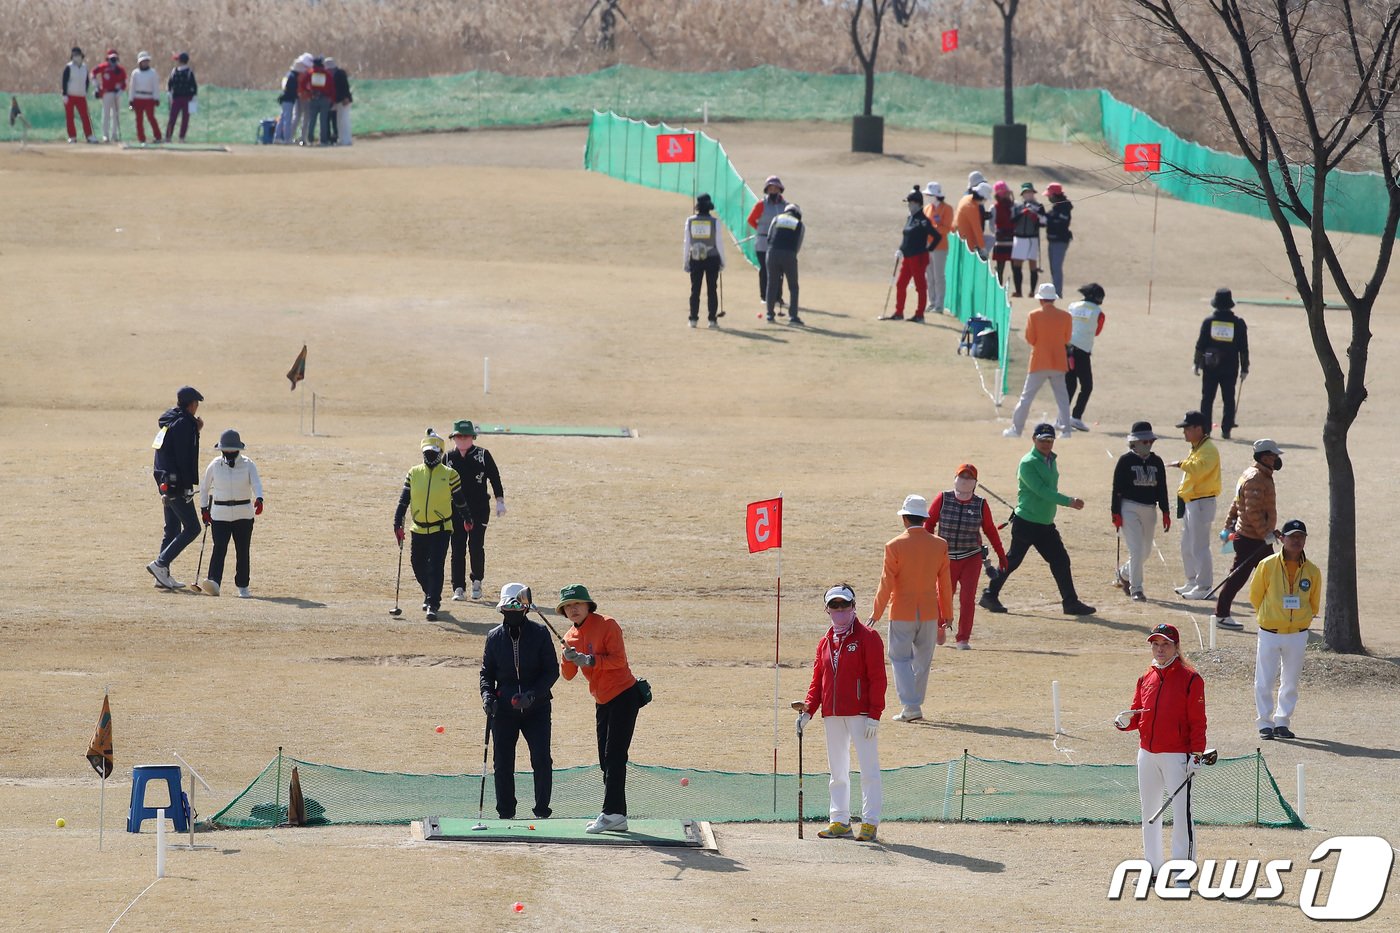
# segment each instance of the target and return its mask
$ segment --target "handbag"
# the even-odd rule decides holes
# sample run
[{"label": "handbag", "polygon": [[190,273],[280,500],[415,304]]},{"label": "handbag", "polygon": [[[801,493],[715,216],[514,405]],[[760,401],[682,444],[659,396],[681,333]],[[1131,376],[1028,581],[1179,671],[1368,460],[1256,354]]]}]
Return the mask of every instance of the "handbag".
[{"label": "handbag", "polygon": [[653,694],[651,686],[647,680],[638,677],[635,685],[639,696],[639,709],[649,704],[653,698]]}]

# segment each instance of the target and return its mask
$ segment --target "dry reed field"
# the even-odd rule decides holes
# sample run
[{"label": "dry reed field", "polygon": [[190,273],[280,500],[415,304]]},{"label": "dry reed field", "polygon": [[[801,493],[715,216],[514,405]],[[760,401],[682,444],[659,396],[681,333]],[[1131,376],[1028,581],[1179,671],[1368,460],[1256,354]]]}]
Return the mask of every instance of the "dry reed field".
[{"label": "dry reed field", "polygon": [[[183,754],[216,789],[198,800],[204,817],[231,799],[275,754],[380,771],[473,773],[482,757],[476,669],[492,603],[450,603],[438,624],[424,623],[406,570],[403,619],[393,619],[393,503],[424,428],[466,417],[489,423],[629,425],[635,439],[482,437],[501,466],[510,511],[488,530],[487,593],[518,578],[544,597],[581,581],[624,626],[634,667],[655,685],[658,700],[642,712],[632,757],[642,763],[765,773],[770,764],[775,556],[745,553],[744,503],[784,492],[782,702],[804,692],[827,584],[849,579],[866,613],[903,496],[938,493],[970,459],[989,488],[1009,496],[1026,442],[1001,437],[1010,408],[991,404],[947,320],[920,327],[877,323],[909,184],[937,178],[954,190],[985,153],[985,143],[892,130],[886,157],[851,155],[845,127],[754,123],[713,128],[750,180],[779,171],[811,228],[802,255],[805,330],[760,323],[754,273],[736,264],[726,273],[724,328],[687,330],[679,238],[688,200],[581,172],[579,128],[376,140],[311,161],[282,148],[191,154],[48,145],[0,151],[7,223],[0,227],[0,547],[0,811],[0,910],[12,930],[106,929],[153,879],[153,833],[123,833],[131,766]],[[1104,895],[1115,864],[1141,852],[1139,827],[884,823],[878,847],[797,838],[793,825],[717,825],[718,853],[415,843],[403,825],[201,833],[213,850],[170,853],[169,873],[133,905],[116,930],[204,929],[753,930],[1298,928],[1301,871],[1318,842],[1344,833],[1399,838],[1399,583],[1385,560],[1400,544],[1400,507],[1388,493],[1400,370],[1377,366],[1351,444],[1366,498],[1361,593],[1368,658],[1309,653],[1292,741],[1268,743],[1267,762],[1291,801],[1297,764],[1308,769],[1307,830],[1199,827],[1200,858],[1290,858],[1297,866],[1280,901],[1109,902]],[[1254,752],[1251,634],[1222,633],[1216,651],[1203,646],[1208,606],[1172,597],[1180,569],[1175,532],[1159,537],[1142,605],[1109,587],[1115,543],[1108,507],[1112,468],[1132,420],[1151,419],[1168,461],[1185,449],[1170,425],[1199,400],[1189,347],[1216,286],[1242,297],[1288,297],[1275,234],[1262,222],[1162,199],[1154,249],[1151,202],[1087,149],[1037,143],[1009,180],[1062,181],[1077,204],[1068,280],[1104,284],[1108,323],[1096,349],[1090,432],[1059,443],[1062,489],[1089,504],[1060,518],[1082,596],[1101,610],[1083,621],[1063,616],[1047,569],[1031,558],[1003,592],[1009,615],[979,615],[970,652],[937,651],[924,724],[881,724],[881,763],[888,768],[973,755],[1029,762],[1130,763],[1137,744],[1110,727],[1147,663],[1146,631],[1170,620],[1207,681],[1211,744],[1227,756]],[[205,394],[203,460],[222,429],[237,427],[267,486],[253,544],[253,600],[154,591],[144,569],[161,532],[148,446],[156,418],[184,382]],[[1250,438],[1274,436],[1288,453],[1277,483],[1282,513],[1304,517],[1319,545],[1327,533],[1320,376],[1297,311],[1247,307],[1254,360],[1235,441],[1220,443],[1228,483],[1246,466]],[[553,755],[558,768],[593,762],[592,704],[578,682],[556,688]],[[97,781],[83,757],[106,685],[110,685],[117,751],[99,854]],[[283,372],[309,343],[307,388],[319,397],[316,437],[302,433]],[[1394,285],[1373,324],[1379,359],[1400,337]],[[826,755],[819,728],[805,742],[809,788]],[[796,743],[785,712],[779,742],[783,770],[796,770]],[[1067,735],[1054,739],[1049,694],[1058,680]],[[1362,927],[1394,928],[1394,897]],[[176,577],[193,580],[197,546],[175,561]]]}]

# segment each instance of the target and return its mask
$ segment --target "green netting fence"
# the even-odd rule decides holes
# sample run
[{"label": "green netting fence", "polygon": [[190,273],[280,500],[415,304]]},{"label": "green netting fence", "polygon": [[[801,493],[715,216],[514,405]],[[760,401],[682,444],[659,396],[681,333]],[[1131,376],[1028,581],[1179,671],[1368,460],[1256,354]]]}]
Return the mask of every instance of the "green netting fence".
[{"label": "green netting fence", "polygon": [[748,238],[747,216],[758,199],[732,164],[722,145],[703,132],[695,132],[694,162],[663,162],[658,160],[657,138],[661,135],[684,132],[677,128],[595,111],[592,115],[584,157],[584,168],[627,182],[657,189],[685,194],[693,199],[700,192],[710,193],[715,205],[715,214],[729,231],[750,264],[757,266],[753,240]]},{"label": "green netting fence", "polygon": [[967,247],[955,232],[949,236],[945,305],[964,325],[973,316],[985,318],[996,328],[998,343],[997,373],[994,378],[997,389],[988,392],[998,404],[1008,390],[1011,322],[1011,308],[1005,287],[998,279],[988,262]]},{"label": "green netting fence", "polygon": [[[1141,821],[1135,766],[1013,762],[966,755],[949,761],[882,771],[885,820],[1135,824]],[[315,824],[404,824],[431,815],[464,816],[476,813],[482,779],[480,774],[433,775],[352,770],[281,756],[273,759],[245,790],[207,822],[221,828],[267,828],[285,823],[291,769],[296,765],[308,820]],[[795,821],[798,777],[779,774],[775,792],[772,774],[740,773],[628,764],[628,815],[638,818],[702,819],[717,822]],[[1224,759],[1196,774],[1192,799],[1193,818],[1203,824],[1304,828],[1303,822],[1282,795],[1260,752]],[[601,771],[594,766],[555,770],[552,806],[555,818],[586,818],[596,815],[603,793]],[[821,821],[828,813],[827,774],[815,773],[804,776],[805,819]],[[517,795],[528,810],[532,792],[531,774],[516,774]],[[486,813],[495,814],[493,781],[485,781]],[[859,777],[852,773],[852,801],[859,801]]]}]

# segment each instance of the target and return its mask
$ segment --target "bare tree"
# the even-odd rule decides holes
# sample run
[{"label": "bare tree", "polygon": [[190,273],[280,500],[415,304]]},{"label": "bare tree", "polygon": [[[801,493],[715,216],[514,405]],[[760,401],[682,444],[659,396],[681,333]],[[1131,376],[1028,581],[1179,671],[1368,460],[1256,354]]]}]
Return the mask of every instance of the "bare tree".
[{"label": "bare tree", "polygon": [[[1324,635],[1328,648],[1344,653],[1363,653],[1357,592],[1355,476],[1347,436],[1365,399],[1371,315],[1391,260],[1400,211],[1396,125],[1400,69],[1396,48],[1400,30],[1400,4],[1385,0],[1128,0],[1137,14],[1182,54],[1177,63],[1198,75],[1213,95],[1236,144],[1253,170],[1255,178],[1194,177],[1252,195],[1265,203],[1282,239],[1292,277],[1304,304],[1312,344],[1322,369],[1328,407],[1321,437],[1328,467],[1330,530]],[[1349,274],[1323,221],[1331,182],[1344,164],[1375,166],[1383,175],[1386,197],[1374,207],[1386,217],[1370,270]],[[1326,292],[1338,295],[1350,314],[1343,363],[1324,314]]]},{"label": "bare tree", "polygon": [[858,61],[862,68],[865,80],[864,90],[863,116],[872,116],[875,73],[885,15],[892,11],[899,26],[907,26],[918,4],[918,0],[855,0],[851,15],[849,32]]}]

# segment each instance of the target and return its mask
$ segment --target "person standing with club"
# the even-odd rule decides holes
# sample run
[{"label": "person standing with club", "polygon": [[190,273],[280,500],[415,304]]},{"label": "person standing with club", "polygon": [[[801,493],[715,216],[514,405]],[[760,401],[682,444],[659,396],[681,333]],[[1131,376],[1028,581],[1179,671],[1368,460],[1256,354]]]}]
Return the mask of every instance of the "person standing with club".
[{"label": "person standing with club", "polygon": [[215,448],[221,453],[205,469],[201,486],[201,516],[206,527],[212,526],[214,543],[207,575],[200,589],[212,596],[219,596],[224,565],[230,539],[234,542],[236,554],[235,583],[239,598],[250,598],[250,547],[255,517],[261,515],[264,507],[263,492],[256,464],[241,453],[246,449],[237,430],[230,429],[223,432]]},{"label": "person standing with club", "polygon": [[1050,205],[1046,217],[1046,238],[1048,253],[1048,260],[1053,283],[1057,292],[1063,294],[1063,270],[1064,260],[1073,236],[1070,228],[1073,205],[1064,192],[1063,187],[1060,183],[1052,183],[1047,185],[1045,192]]},{"label": "person standing with club", "polygon": [[713,216],[714,205],[710,195],[706,193],[698,196],[695,203],[695,213],[686,219],[683,242],[684,270],[690,277],[691,287],[689,302],[689,328],[697,327],[702,281],[707,289],[708,325],[709,329],[717,329],[719,301],[717,287],[718,277],[724,267],[723,231],[718,219]]},{"label": "person standing with club", "polygon": [[1212,300],[1213,313],[1202,322],[1195,347],[1195,367],[1202,380],[1202,394],[1201,411],[1210,419],[1217,390],[1221,393],[1223,407],[1220,436],[1228,440],[1236,423],[1236,381],[1242,382],[1247,377],[1250,363],[1246,322],[1233,312],[1234,303],[1230,288],[1219,288]]},{"label": "person standing with club", "polygon": [[945,200],[941,184],[936,181],[930,181],[922,192],[926,202],[923,212],[939,235],[930,244],[930,257],[927,271],[928,285],[928,313],[944,314],[946,299],[946,269],[948,257],[948,236],[952,229],[954,217],[954,210]]},{"label": "person standing with club", "polygon": [[[1068,366],[1065,378],[1067,396],[1073,404],[1070,414],[1070,424],[1075,430],[1088,431],[1089,427],[1082,419],[1093,388],[1092,355],[1095,338],[1102,332],[1105,320],[1101,305],[1105,297],[1104,289],[1097,283],[1090,283],[1077,289],[1084,299],[1070,304],[1068,310],[1072,320]],[[1057,280],[1054,286],[1058,294],[1060,286]]]},{"label": "person standing with club", "polygon": [[[768,252],[769,248],[768,233],[774,220],[789,205],[784,196],[784,185],[778,176],[772,175],[765,180],[763,188],[764,197],[754,205],[747,219],[748,225],[754,230],[755,250],[758,262],[758,283],[761,302],[766,310],[769,306]],[[775,300],[776,305],[782,305],[781,286]],[[771,313],[767,319],[772,322]]]},{"label": "person standing with club", "polygon": [[443,462],[444,441],[430,427],[420,444],[422,463],[411,468],[405,478],[394,517],[394,534],[401,548],[405,538],[404,523],[406,514],[412,513],[410,564],[424,594],[423,607],[427,621],[436,621],[442,598],[444,562],[454,531],[471,521],[461,478],[457,471]]},{"label": "person standing with club", "polygon": [[1170,530],[1171,520],[1165,474],[1165,464],[1151,449],[1157,438],[1149,421],[1134,422],[1127,438],[1129,451],[1120,456],[1114,470],[1111,499],[1111,518],[1117,533],[1128,543],[1129,561],[1116,568],[1116,583],[1134,602],[1146,602],[1143,589],[1144,563],[1152,548],[1158,509],[1164,533]]},{"label": "person standing with club", "polygon": [[194,73],[189,64],[190,58],[188,52],[181,52],[173,57],[176,63],[167,81],[167,88],[170,98],[165,137],[171,142],[175,141],[175,126],[177,117],[180,121],[179,142],[184,142],[188,128],[190,115],[194,107],[194,101],[198,93],[198,84]]},{"label": "person standing with club", "polygon": [[884,709],[887,686],[883,643],[875,629],[862,624],[858,619],[853,589],[845,583],[830,587],[823,598],[831,625],[817,646],[810,685],[795,723],[798,736],[819,709],[825,729],[829,768],[829,826],[817,834],[822,838],[852,838],[850,803],[850,749],[855,746],[862,786],[861,824],[855,840],[875,843],[883,807],[882,778],[879,765],[878,724]]},{"label": "person standing with club", "polygon": [[[1072,576],[1070,558],[1054,522],[1058,505],[1081,511],[1085,506],[1084,499],[1064,495],[1058,491],[1059,474],[1055,451],[1055,427],[1043,422],[1033,429],[1033,448],[1021,460],[1018,469],[1018,494],[1017,505],[1011,519],[1011,540],[1006,569],[983,592],[978,604],[994,614],[1008,611],[999,599],[1000,592],[1033,546],[1048,564],[1061,596],[1063,613],[1070,615],[1091,615],[1097,609],[1082,602],[1077,595]],[[1047,282],[1041,288],[1051,287]]]},{"label": "person standing with club", "polygon": [[1177,494],[1177,516],[1181,523],[1181,555],[1186,582],[1175,590],[1184,599],[1205,599],[1213,588],[1213,558],[1212,541],[1218,497],[1222,489],[1219,453],[1209,436],[1210,420],[1201,411],[1186,411],[1183,422],[1177,423],[1191,449],[1187,456],[1169,465],[1183,471]]},{"label": "person standing with club", "polygon": [[765,319],[770,323],[775,320],[775,309],[780,299],[783,280],[786,279],[790,301],[788,313],[789,324],[795,326],[805,326],[800,317],[798,274],[798,254],[805,236],[805,225],[799,205],[789,203],[778,216],[774,218],[768,232],[768,283],[769,293]]},{"label": "person standing with club", "polygon": [[897,252],[899,268],[896,286],[895,311],[894,315],[882,316],[880,320],[905,321],[904,311],[908,286],[912,280],[915,287],[917,306],[910,320],[917,323],[923,323],[928,299],[927,271],[930,243],[937,243],[942,238],[923,211],[923,195],[916,184],[905,197],[908,214],[903,227],[900,246]]},{"label": "person standing with club", "polygon": [[483,709],[491,723],[495,752],[493,762],[496,808],[501,819],[514,819],[516,812],[515,770],[517,742],[523,734],[529,751],[534,787],[533,815],[542,820],[551,816],[552,778],[551,734],[552,724],[551,689],[561,673],[551,637],[545,626],[526,618],[532,606],[531,588],[517,582],[503,586],[497,606],[503,620],[486,635],[479,680]]},{"label": "person standing with club", "polygon": [[639,710],[650,698],[630,669],[621,628],[615,619],[599,614],[595,603],[585,585],[572,584],[561,588],[557,609],[572,623],[562,640],[564,644],[562,671],[565,680],[572,681],[581,670],[595,703],[595,724],[600,767],[604,778],[604,797],[600,815],[586,826],[587,834],[627,831],[626,769]]},{"label": "person standing with club", "polygon": [[127,71],[120,65],[118,53],[115,49],[108,49],[106,57],[106,61],[92,70],[92,76],[97,82],[96,94],[102,105],[102,142],[121,142],[120,117],[121,96],[127,90]]},{"label": "person standing with club", "polygon": [[[952,585],[959,598],[959,612],[955,645],[958,650],[968,650],[978,594],[977,585],[986,548],[981,541],[984,535],[997,553],[999,571],[1005,573],[1009,564],[988,502],[974,493],[979,482],[976,465],[964,462],[956,471],[952,488],[939,493],[930,504],[929,516],[923,527],[930,533],[937,531],[947,544]],[[941,644],[945,638],[941,629],[937,640]]]},{"label": "person standing with club", "polygon": [[1195,860],[1196,844],[1191,808],[1191,788],[1186,779],[1200,767],[1206,750],[1207,721],[1204,680],[1180,653],[1178,630],[1170,624],[1159,624],[1153,628],[1147,639],[1152,649],[1151,667],[1137,681],[1131,707],[1119,714],[1114,724],[1119,731],[1139,731],[1137,763],[1143,829],[1144,859],[1151,864],[1154,877],[1165,863],[1161,822],[1153,819],[1166,793],[1185,784],[1173,799],[1172,859]]},{"label": "person standing with club", "polygon": [[936,644],[944,641],[944,630],[952,621],[952,585],[947,542],[924,528],[930,514],[926,500],[919,495],[908,495],[897,514],[904,525],[904,531],[885,545],[882,571],[869,623],[872,628],[877,625],[887,605],[890,611],[889,636],[889,658],[901,711],[893,717],[894,721],[909,722],[923,719],[922,704],[926,696],[931,663]]},{"label": "person standing with club", "polygon": [[480,599],[485,565],[484,539],[491,516],[491,493],[494,492],[497,518],[505,515],[506,509],[503,489],[498,468],[489,451],[475,444],[478,433],[472,421],[463,419],[455,422],[450,437],[455,447],[447,453],[446,463],[461,476],[467,504],[467,523],[454,527],[451,550],[451,579],[454,602],[465,599],[467,553],[471,556],[471,599]]},{"label": "person standing with club", "polygon": [[1060,297],[1051,283],[1042,283],[1036,292],[1041,306],[1030,312],[1025,325],[1024,336],[1032,351],[1023,390],[1012,415],[1012,425],[1002,432],[1005,437],[1020,437],[1032,404],[1042,385],[1049,383],[1057,405],[1058,419],[1056,424],[1062,438],[1073,434],[1065,375],[1068,369],[1067,349],[1073,338],[1073,317],[1054,303]]},{"label": "person standing with club", "polygon": [[1234,546],[1234,560],[1230,571],[1218,590],[1212,623],[1224,629],[1242,630],[1244,625],[1231,617],[1231,607],[1235,597],[1248,581],[1250,573],[1257,563],[1273,553],[1272,540],[1278,536],[1276,498],[1274,474],[1283,467],[1282,449],[1271,439],[1260,439],[1253,444],[1254,464],[1243,473],[1236,486],[1234,498],[1224,527]]},{"label": "person standing with club", "polygon": [[156,111],[159,101],[160,83],[158,74],[151,65],[151,56],[147,51],[140,51],[137,58],[137,69],[129,75],[129,102],[134,114],[138,142],[143,144],[147,141],[144,128],[148,122],[153,134],[154,142],[159,143],[163,139]]},{"label": "person standing with club", "polygon": [[164,516],[164,531],[159,555],[145,567],[154,578],[158,587],[173,590],[185,587],[170,574],[171,563],[200,533],[200,518],[193,503],[199,474],[199,435],[204,420],[196,415],[203,397],[193,386],[182,386],[177,393],[177,404],[158,417],[158,431],[152,444],[155,450],[153,473],[162,501]]},{"label": "person standing with club", "polygon": [[1282,552],[1260,561],[1252,575],[1249,598],[1255,608],[1258,628],[1255,681],[1258,736],[1264,740],[1296,738],[1290,726],[1298,695],[1298,688],[1311,621],[1320,613],[1322,592],[1321,570],[1305,556],[1307,529],[1303,520],[1293,519],[1284,524],[1281,531]]}]

